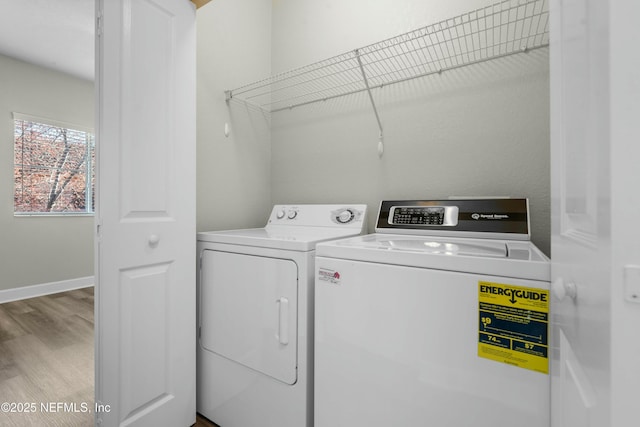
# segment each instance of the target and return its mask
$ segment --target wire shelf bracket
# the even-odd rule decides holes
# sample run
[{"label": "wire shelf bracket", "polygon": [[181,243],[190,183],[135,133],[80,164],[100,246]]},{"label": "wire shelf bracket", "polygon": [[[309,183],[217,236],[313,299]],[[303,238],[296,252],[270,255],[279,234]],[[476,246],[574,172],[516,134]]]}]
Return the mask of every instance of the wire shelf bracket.
[{"label": "wire shelf bracket", "polygon": [[380,158],[383,154],[384,150],[383,139],[383,129],[381,121],[371,90],[364,67],[361,58],[359,51],[357,48],[354,52],[358,61],[363,80],[372,106],[379,130],[378,153]]}]

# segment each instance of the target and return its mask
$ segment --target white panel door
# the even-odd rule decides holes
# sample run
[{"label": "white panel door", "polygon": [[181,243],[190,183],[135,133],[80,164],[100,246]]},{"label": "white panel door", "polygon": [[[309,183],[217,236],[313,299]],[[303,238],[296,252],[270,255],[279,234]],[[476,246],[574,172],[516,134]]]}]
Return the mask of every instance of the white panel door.
[{"label": "white panel door", "polygon": [[556,297],[552,301],[552,334],[555,350],[552,362],[552,427],[610,427],[610,422],[611,276],[611,260],[610,255],[611,179],[609,133],[609,65],[608,50],[609,6],[606,0],[554,0],[551,5],[551,111],[552,287]]},{"label": "white panel door", "polygon": [[636,43],[640,38],[640,27],[636,20],[640,13],[640,1],[611,1],[610,27],[611,112],[612,216],[612,308],[612,363],[612,427],[631,427],[639,425],[638,414],[638,398],[640,394],[640,365],[638,361],[640,353],[640,341],[637,336],[640,322],[640,224],[637,217],[640,210],[640,192],[638,188],[640,181],[640,169],[638,165],[640,154],[640,53]]},{"label": "white panel door", "polygon": [[98,101],[97,165],[96,328],[96,401],[107,409],[96,413],[96,423],[105,426],[188,426],[195,422],[195,30],[195,9],[187,0],[97,0],[98,21],[96,81]]},{"label": "white panel door", "polygon": [[297,309],[298,275],[297,265],[291,260],[211,250],[205,250],[202,254],[201,265],[200,338],[203,348],[290,385],[297,381]]}]

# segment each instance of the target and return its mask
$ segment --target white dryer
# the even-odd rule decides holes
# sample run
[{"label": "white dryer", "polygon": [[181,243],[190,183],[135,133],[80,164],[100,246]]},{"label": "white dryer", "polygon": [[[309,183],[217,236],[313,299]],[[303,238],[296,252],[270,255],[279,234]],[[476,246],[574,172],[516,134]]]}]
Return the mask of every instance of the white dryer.
[{"label": "white dryer", "polygon": [[222,427],[310,427],[313,423],[313,277],[316,242],[361,234],[365,226],[366,205],[303,205],[289,206],[275,205],[265,228],[198,233],[199,274],[198,281],[198,316],[199,320],[197,362],[197,411]]},{"label": "white dryer", "polygon": [[381,203],[375,234],[318,244],[316,252],[315,343],[315,427],[393,426],[412,427],[436,426],[441,427],[548,427],[550,390],[548,370],[549,259],[529,241],[528,203],[526,199],[469,199],[433,201],[386,201]]}]

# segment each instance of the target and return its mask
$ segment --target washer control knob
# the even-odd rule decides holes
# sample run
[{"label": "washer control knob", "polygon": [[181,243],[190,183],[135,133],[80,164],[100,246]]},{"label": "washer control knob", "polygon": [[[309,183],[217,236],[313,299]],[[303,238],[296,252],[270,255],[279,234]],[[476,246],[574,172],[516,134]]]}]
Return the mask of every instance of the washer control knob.
[{"label": "washer control knob", "polygon": [[354,212],[349,209],[345,209],[337,215],[336,220],[340,223],[344,224],[348,223],[353,220],[354,216]]},{"label": "washer control knob", "polygon": [[281,219],[284,218],[285,214],[285,210],[284,209],[280,209],[276,214],[277,219]]},{"label": "washer control knob", "polygon": [[289,219],[293,219],[296,218],[298,212],[295,210],[290,210],[287,216]]}]

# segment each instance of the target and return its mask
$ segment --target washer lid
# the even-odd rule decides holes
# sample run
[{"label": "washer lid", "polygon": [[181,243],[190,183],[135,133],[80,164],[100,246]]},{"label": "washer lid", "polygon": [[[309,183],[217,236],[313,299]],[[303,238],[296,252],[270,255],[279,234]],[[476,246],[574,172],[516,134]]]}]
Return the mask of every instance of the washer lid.
[{"label": "washer lid", "polygon": [[413,267],[443,270],[546,281],[550,281],[550,260],[534,245],[528,241],[451,238],[424,236],[394,235],[378,233],[321,243],[316,246],[316,256],[323,257]]},{"label": "washer lid", "polygon": [[463,255],[504,258],[508,257],[507,245],[503,242],[484,241],[480,242],[466,241],[457,241],[434,239],[425,239],[407,238],[407,236],[391,238],[387,236],[371,241],[363,241],[361,246],[368,247],[374,247],[382,249],[423,252],[432,254],[453,255]]}]

